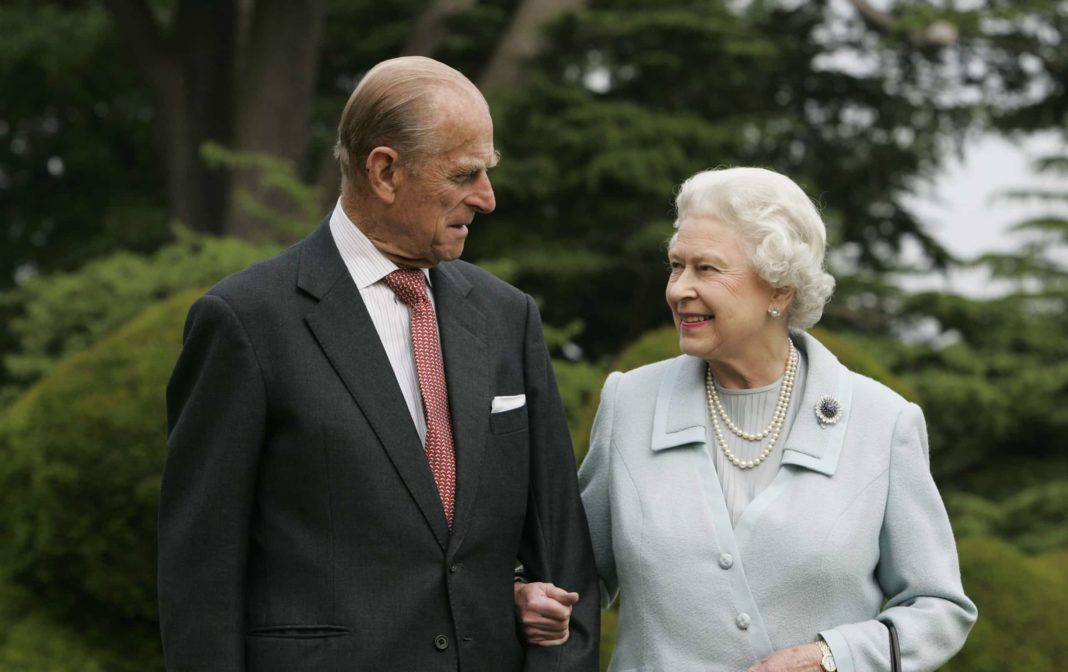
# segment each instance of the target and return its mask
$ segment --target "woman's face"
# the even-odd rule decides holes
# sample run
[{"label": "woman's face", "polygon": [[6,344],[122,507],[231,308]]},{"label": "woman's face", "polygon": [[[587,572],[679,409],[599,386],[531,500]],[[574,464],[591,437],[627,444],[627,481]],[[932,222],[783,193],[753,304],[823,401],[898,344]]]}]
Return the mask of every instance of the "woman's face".
[{"label": "woman's face", "polygon": [[757,354],[779,331],[771,326],[767,308],[772,305],[774,290],[751,269],[745,242],[734,229],[715,219],[704,217],[691,217],[680,222],[677,239],[668,254],[671,270],[666,289],[666,299],[671,308],[678,333],[682,352],[712,362],[745,362],[748,353]]}]

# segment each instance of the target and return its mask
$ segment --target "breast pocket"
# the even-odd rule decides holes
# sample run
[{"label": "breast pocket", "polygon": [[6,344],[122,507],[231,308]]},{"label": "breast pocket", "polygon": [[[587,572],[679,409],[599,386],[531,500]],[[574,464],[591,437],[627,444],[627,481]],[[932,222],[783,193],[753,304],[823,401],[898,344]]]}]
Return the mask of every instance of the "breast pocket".
[{"label": "breast pocket", "polygon": [[491,413],[490,418],[490,427],[493,434],[500,435],[513,433],[526,430],[528,425],[527,416],[527,407],[525,406],[519,408],[498,413]]}]

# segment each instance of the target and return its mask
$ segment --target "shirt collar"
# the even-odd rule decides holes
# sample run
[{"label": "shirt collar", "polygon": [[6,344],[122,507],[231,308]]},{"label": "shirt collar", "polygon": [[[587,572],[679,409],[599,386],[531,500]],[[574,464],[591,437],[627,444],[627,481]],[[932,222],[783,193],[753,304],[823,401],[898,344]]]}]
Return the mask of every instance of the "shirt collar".
[{"label": "shirt collar", "polygon": [[[390,273],[400,268],[378,250],[370,240],[351,220],[343,209],[339,198],[330,218],[330,230],[339,252],[357,288],[362,290],[380,281]],[[429,269],[421,269],[428,284],[430,280]]]}]

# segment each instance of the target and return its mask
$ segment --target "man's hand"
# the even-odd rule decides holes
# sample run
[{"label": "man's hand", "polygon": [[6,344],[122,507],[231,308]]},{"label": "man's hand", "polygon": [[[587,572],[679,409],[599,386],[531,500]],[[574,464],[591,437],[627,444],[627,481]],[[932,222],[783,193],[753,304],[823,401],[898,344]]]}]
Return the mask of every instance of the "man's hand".
[{"label": "man's hand", "polygon": [[822,672],[821,662],[823,654],[816,643],[810,643],[776,651],[772,653],[748,669],[747,672]]},{"label": "man's hand", "polygon": [[572,607],[579,599],[578,593],[566,591],[550,583],[536,582],[526,583],[516,582],[514,588],[514,597],[517,620],[525,643],[542,646],[554,646],[564,644],[569,639],[569,623]]}]

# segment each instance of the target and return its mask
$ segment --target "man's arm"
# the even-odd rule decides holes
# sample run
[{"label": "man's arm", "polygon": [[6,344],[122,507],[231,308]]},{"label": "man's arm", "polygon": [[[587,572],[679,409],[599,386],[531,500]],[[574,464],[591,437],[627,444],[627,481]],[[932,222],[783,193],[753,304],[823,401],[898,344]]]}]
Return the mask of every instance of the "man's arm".
[{"label": "man's arm", "polygon": [[530,492],[527,516],[520,553],[527,575],[532,581],[551,583],[580,596],[570,613],[570,633],[566,643],[558,647],[532,647],[527,649],[526,670],[594,671],[598,669],[600,616],[597,577],[587,523],[578,489],[574,456],[563,407],[543,337],[539,314],[533,300],[527,297],[525,368],[530,434]]},{"label": "man's arm", "polygon": [[161,633],[168,672],[244,672],[245,577],[249,531],[259,453],[264,437],[266,399],[262,375],[250,340],[233,310],[222,298],[208,294],[194,304],[187,319],[183,349],[167,388],[169,433],[167,461],[163,477],[159,514],[158,583]]}]

